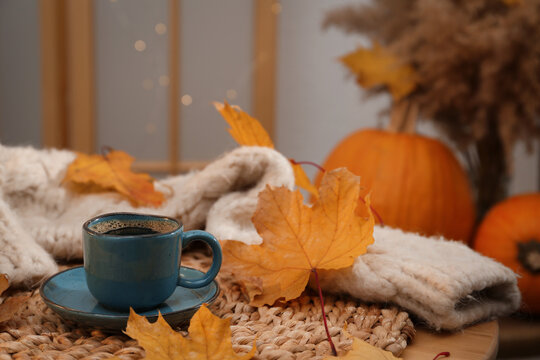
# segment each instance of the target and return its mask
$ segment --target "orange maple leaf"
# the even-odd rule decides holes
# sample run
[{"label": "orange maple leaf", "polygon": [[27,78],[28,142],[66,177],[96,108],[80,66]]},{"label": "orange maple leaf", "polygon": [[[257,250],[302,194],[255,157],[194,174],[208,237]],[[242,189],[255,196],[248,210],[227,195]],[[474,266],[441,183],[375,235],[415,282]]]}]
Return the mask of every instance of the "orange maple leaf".
[{"label": "orange maple leaf", "polygon": [[147,174],[141,173],[132,173],[131,168],[134,158],[122,151],[112,150],[103,155],[88,155],[79,153],[76,159],[69,165],[63,182],[70,183],[78,185],[77,190],[84,192],[89,192],[93,191],[97,188],[102,191],[114,190],[129,199],[134,206],[152,206],[156,207],[161,205],[165,199],[163,193],[154,189],[153,178]]},{"label": "orange maple leaf", "polygon": [[344,56],[340,59],[356,76],[357,82],[364,88],[369,89],[379,86],[387,86],[392,95],[395,100],[399,100],[413,91],[416,86],[416,75],[414,70],[409,64],[404,64],[385,48],[375,43],[373,49],[360,48]]},{"label": "orange maple leaf", "polygon": [[202,305],[192,318],[188,329],[189,337],[185,338],[179,333],[175,332],[159,313],[158,321],[152,324],[143,316],[137,315],[131,308],[130,315],[125,333],[132,338],[138,341],[139,345],[145,349],[146,359],[151,360],[179,359],[198,360],[206,360],[217,359],[232,360],[251,359],[256,351],[255,343],[250,353],[239,355],[232,350],[230,323],[230,319],[221,319],[211,313],[206,306]]},{"label": "orange maple leaf", "polygon": [[213,102],[215,107],[230,126],[229,132],[236,142],[241,145],[250,146],[257,146],[268,147],[273,149],[274,145],[269,135],[259,121],[240,109],[238,106],[231,106],[226,102],[223,104],[217,102]]},{"label": "orange maple leaf", "polygon": [[360,185],[359,178],[346,169],[342,168],[325,173],[319,189],[319,197],[312,207],[305,205],[301,194],[298,190],[293,192],[283,187],[275,188],[268,187],[259,194],[258,205],[252,220],[259,234],[263,239],[263,244],[250,246],[234,241],[228,241],[223,244],[224,265],[245,282],[250,282],[250,278],[259,278],[262,282],[258,285],[246,286],[252,305],[259,306],[266,304],[272,304],[279,299],[291,300],[298,297],[306,287],[311,273],[319,269],[338,269],[352,265],[356,257],[366,252],[367,248],[373,241],[374,218],[369,210],[369,198],[366,203],[368,211],[366,219],[356,215]]},{"label": "orange maple leaf", "polygon": [[[275,147],[270,137],[258,120],[252,117],[237,106],[232,106],[227,103],[214,102],[214,106],[230,126],[229,132],[233,138],[239,145],[248,146],[257,146],[268,147],[274,149]],[[316,197],[318,196],[316,187],[311,182],[300,164],[297,164],[292,161],[290,162],[294,172],[296,185],[306,190]]]}]

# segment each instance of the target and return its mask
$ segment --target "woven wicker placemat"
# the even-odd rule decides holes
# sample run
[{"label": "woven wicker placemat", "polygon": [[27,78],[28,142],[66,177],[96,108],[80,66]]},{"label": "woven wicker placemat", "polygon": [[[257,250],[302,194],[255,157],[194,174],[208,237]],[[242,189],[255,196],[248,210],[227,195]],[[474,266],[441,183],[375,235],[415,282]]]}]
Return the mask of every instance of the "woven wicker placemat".
[{"label": "woven wicker placemat", "polygon": [[[257,353],[254,359],[320,359],[331,353],[322,320],[319,298],[310,293],[304,294],[297,300],[282,304],[257,308],[250,307],[240,288],[228,274],[222,273],[218,277],[221,289],[220,297],[209,307],[214,314],[231,320],[232,342],[234,351],[241,353],[250,351],[253,343],[257,341]],[[102,359],[115,355],[123,359],[139,359],[144,357],[144,350],[138,346],[136,341],[121,333],[106,333],[92,328],[81,328],[65,322],[44,304],[36,291],[26,305],[12,320],[0,325],[0,359]],[[392,306],[366,305],[349,298],[340,298],[333,296],[325,296],[325,309],[328,317],[330,333],[339,353],[344,354],[351,346],[353,340],[342,331],[345,323],[350,334],[398,355],[403,351],[416,332],[407,313]],[[182,265],[200,269],[208,269],[209,257],[197,253],[190,253],[183,256]]]}]

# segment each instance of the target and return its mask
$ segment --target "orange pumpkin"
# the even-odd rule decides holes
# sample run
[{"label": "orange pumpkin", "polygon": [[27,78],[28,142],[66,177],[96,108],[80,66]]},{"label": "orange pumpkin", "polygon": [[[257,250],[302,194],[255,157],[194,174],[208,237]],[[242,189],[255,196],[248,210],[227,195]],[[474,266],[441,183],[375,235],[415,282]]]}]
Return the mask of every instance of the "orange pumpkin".
[{"label": "orange pumpkin", "polygon": [[[368,129],[355,132],[339,143],[329,155],[323,166],[327,171],[343,166],[360,176],[363,188],[362,197],[371,192],[371,203],[386,225],[426,235],[443,235],[448,238],[466,242],[470,239],[475,220],[475,210],[471,191],[466,174],[450,150],[439,141],[419,135]],[[323,174],[319,174],[315,182],[319,184]]]},{"label": "orange pumpkin", "polygon": [[535,313],[540,313],[540,213],[540,193],[532,193],[512,197],[505,200],[496,205],[487,213],[478,230],[474,242],[475,250],[502,263],[521,276],[518,280],[518,286],[522,292],[523,302],[523,310]]}]

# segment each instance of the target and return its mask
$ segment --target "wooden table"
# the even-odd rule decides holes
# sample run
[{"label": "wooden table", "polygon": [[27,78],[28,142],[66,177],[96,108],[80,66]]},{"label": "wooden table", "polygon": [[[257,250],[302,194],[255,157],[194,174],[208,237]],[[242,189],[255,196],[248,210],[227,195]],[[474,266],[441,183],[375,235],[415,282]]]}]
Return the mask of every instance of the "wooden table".
[{"label": "wooden table", "polygon": [[465,328],[463,331],[455,333],[435,333],[423,328],[417,328],[417,333],[413,342],[407,347],[402,355],[403,360],[432,360],[438,353],[448,351],[451,356],[447,358],[442,357],[439,359],[460,360],[492,360],[496,358],[498,347],[499,326],[496,320],[491,322],[483,323]]},{"label": "wooden table", "polygon": [[535,316],[524,314],[515,314],[511,317],[503,318],[499,319],[500,330],[499,334],[499,350],[498,357],[503,358],[530,357],[540,358],[540,316]]}]

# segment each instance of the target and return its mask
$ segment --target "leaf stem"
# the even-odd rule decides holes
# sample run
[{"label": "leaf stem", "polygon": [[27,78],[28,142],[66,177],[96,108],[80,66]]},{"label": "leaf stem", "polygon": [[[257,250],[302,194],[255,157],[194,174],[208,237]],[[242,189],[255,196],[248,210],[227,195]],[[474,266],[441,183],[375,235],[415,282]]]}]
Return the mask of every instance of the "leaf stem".
[{"label": "leaf stem", "polygon": [[318,164],[314,162],[308,161],[297,161],[293,159],[290,159],[291,162],[296,165],[310,165],[315,167],[320,171],[324,173],[326,171],[323,167]]},{"label": "leaf stem", "polygon": [[[384,226],[384,223],[382,218],[378,212],[370,205],[370,208],[373,213],[377,219],[380,225],[383,226]],[[364,203],[362,204],[366,205],[366,201],[360,196],[359,199]]]},{"label": "leaf stem", "polygon": [[326,316],[324,308],[324,301],[320,284],[317,271],[316,269],[311,270],[314,275],[317,287],[319,294],[320,302],[321,304],[322,316],[327,337],[334,356],[338,356],[337,351],[333,342],[330,335],[326,319]]},{"label": "leaf stem", "polygon": [[442,352],[438,354],[437,354],[433,360],[436,360],[441,356],[447,357],[451,355],[450,354],[449,352]]}]

